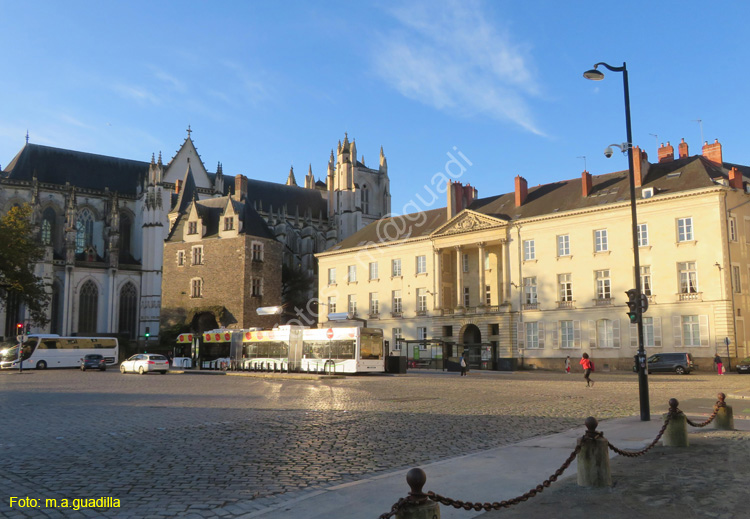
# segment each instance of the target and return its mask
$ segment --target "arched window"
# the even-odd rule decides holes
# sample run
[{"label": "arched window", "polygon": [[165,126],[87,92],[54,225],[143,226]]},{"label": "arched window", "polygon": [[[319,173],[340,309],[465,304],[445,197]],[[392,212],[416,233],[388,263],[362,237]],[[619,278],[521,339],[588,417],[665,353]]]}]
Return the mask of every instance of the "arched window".
[{"label": "arched window", "polygon": [[132,225],[130,217],[126,213],[121,213],[120,218],[120,226],[119,230],[120,238],[120,242],[119,246],[120,250],[120,254],[128,255],[130,253],[131,235],[131,231]]},{"label": "arched window", "polygon": [[128,335],[131,337],[136,337],[135,325],[136,327],[137,301],[137,293],[136,288],[133,283],[129,282],[122,287],[120,292],[119,305],[119,333]]},{"label": "arched window", "polygon": [[362,214],[369,214],[369,192],[366,185],[363,185],[361,192],[361,198]]},{"label": "arched window", "polygon": [[43,211],[41,231],[41,243],[46,246],[53,245],[56,215],[53,208],[49,207]]},{"label": "arched window", "polygon": [[59,282],[55,281],[52,286],[51,312],[50,329],[50,333],[55,334],[61,334],[61,320],[60,315],[61,307],[60,303],[61,295],[61,287]]},{"label": "arched window", "polygon": [[88,246],[92,245],[93,239],[93,231],[94,219],[93,215],[89,209],[85,208],[78,214],[76,225],[76,253],[82,253]]},{"label": "arched window", "polygon": [[96,333],[97,329],[98,290],[96,285],[92,280],[88,280],[82,287],[80,291],[79,299],[78,334]]}]

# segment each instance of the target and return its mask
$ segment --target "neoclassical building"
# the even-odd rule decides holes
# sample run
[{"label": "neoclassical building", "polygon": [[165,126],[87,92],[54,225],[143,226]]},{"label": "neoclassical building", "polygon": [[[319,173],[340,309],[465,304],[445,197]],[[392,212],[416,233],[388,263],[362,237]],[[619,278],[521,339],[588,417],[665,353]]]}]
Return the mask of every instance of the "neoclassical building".
[{"label": "neoclassical building", "polygon": [[[153,154],[149,163],[27,143],[0,174],[0,210],[4,212],[14,205],[31,204],[39,238],[46,248],[45,259],[36,266],[37,273],[48,281],[53,301],[49,308],[50,325],[31,331],[67,334],[116,333],[142,338],[147,329],[153,339],[158,338],[162,297],[163,270],[164,243],[170,231],[169,213],[175,205],[181,183],[190,169],[196,201],[226,197],[234,192],[235,176],[224,175],[221,163],[210,173],[204,164],[189,133],[168,164]],[[372,169],[356,158],[356,144],[346,136],[329,161],[325,182],[315,180],[310,168],[303,187],[297,185],[292,171],[285,185],[246,178],[246,203],[263,219],[281,248],[281,262],[315,275],[315,255],[390,211],[390,190],[386,159],[381,149],[378,168]],[[10,300],[0,311],[0,336],[14,336],[17,322],[27,323],[26,310]]]},{"label": "neoclassical building", "polygon": [[[468,351],[474,368],[511,369],[519,364],[561,369],[566,355],[576,360],[585,350],[597,360],[597,369],[630,370],[637,347],[637,330],[628,320],[625,291],[634,286],[630,195],[627,170],[595,176],[585,171],[580,178],[529,187],[524,177],[516,176],[512,192],[480,199],[473,187],[450,182],[446,207],[380,220],[319,255],[319,296],[330,308],[366,320],[369,327],[382,327],[393,351],[424,363]],[[747,356],[745,316],[750,309],[750,197],[747,184],[748,167],[723,162],[721,143],[704,144],[701,155],[690,156],[685,141],[679,144],[677,158],[669,142],[658,150],[658,161],[652,164],[644,151],[634,148],[641,283],[651,305],[644,317],[646,353],[690,351],[704,368],[714,355]]]}]

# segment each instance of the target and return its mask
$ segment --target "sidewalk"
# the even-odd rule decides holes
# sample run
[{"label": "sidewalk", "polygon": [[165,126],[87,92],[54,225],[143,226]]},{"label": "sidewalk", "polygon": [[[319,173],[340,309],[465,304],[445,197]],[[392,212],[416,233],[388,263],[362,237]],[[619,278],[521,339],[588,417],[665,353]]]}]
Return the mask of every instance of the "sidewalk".
[{"label": "sidewalk", "polygon": [[[576,440],[584,434],[583,423],[580,428],[549,436],[536,438],[512,445],[421,466],[428,476],[424,490],[465,501],[494,502],[517,497],[539,484],[555,472],[575,448]],[[722,432],[690,428],[692,441],[697,446],[686,449],[668,449],[658,446],[641,458],[624,458],[626,465],[618,459],[613,465],[613,480],[623,481],[623,474],[643,460],[649,460],[638,466],[641,474],[646,466],[653,479],[663,481],[662,487],[643,484],[638,499],[662,502],[671,490],[687,484],[679,475],[681,470],[691,467],[709,474],[709,479],[700,478],[689,486],[703,484],[709,493],[721,486],[740,495],[746,494],[744,478],[731,474],[716,474],[721,467],[737,467],[744,474],[750,454],[750,420],[737,419],[739,405],[735,410],[735,426],[740,432]],[[243,515],[242,519],[260,518],[269,519],[294,517],[300,519],[347,518],[352,519],[373,519],[390,510],[391,506],[410,491],[405,479],[408,469],[291,497],[280,504]],[[613,506],[617,506],[618,485],[611,489],[578,489],[575,480],[577,467],[574,461],[559,481],[538,496],[513,508],[514,517],[600,517],[586,508],[584,497],[591,496],[594,501],[608,495]],[[663,422],[660,415],[652,415],[651,421],[643,422],[636,417],[604,421],[597,428],[613,444],[622,449],[638,450],[653,441]],[[482,515],[489,517],[508,517],[510,509],[490,513],[460,510],[441,505],[441,519],[476,517]],[[719,457],[716,452],[731,452],[730,446],[741,445],[746,455],[745,464],[735,465],[725,456]],[[690,513],[681,512],[679,517],[693,517],[703,504],[694,502]],[[668,467],[679,474],[672,480],[663,478],[664,469]],[[711,499],[706,509],[713,517],[714,505]],[[659,519],[672,517],[655,508]],[[627,481],[641,482],[634,476],[625,474]],[[639,516],[630,508],[628,517]],[[618,519],[605,507],[611,519]],[[563,493],[554,492],[556,487],[563,488]],[[700,452],[700,460],[694,459]],[[687,414],[695,419],[697,415]]]}]

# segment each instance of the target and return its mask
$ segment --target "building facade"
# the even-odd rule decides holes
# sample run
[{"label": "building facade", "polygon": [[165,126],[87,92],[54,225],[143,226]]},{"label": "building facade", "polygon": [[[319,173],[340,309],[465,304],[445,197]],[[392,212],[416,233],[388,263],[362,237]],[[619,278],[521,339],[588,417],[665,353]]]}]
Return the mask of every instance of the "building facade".
[{"label": "building facade", "polygon": [[[171,160],[165,164],[153,155],[148,163],[27,143],[0,174],[0,212],[28,202],[34,210],[34,223],[46,248],[45,259],[34,268],[48,283],[52,298],[49,310],[50,324],[42,328],[30,326],[31,331],[67,334],[119,333],[142,338],[148,329],[152,338],[158,337],[162,299],[164,247],[170,228],[169,214],[190,169],[196,201],[230,196],[236,184],[234,176],[224,175],[221,163],[210,173],[205,166],[189,133]],[[371,169],[355,159],[356,144],[346,136],[336,158],[329,161],[326,182],[315,180],[310,169],[303,187],[253,180],[237,174],[247,194],[246,201],[266,223],[282,248],[280,262],[314,276],[316,267],[314,256],[390,210],[389,184],[386,161],[381,149],[379,169]],[[17,323],[29,324],[24,308],[10,301],[0,309],[0,336],[15,336]]]},{"label": "building facade", "polygon": [[[513,192],[478,200],[475,188],[451,182],[445,208],[385,219],[358,232],[319,256],[319,294],[324,304],[367,320],[368,326],[382,327],[394,353],[403,354],[424,361],[437,355],[455,357],[467,349],[473,366],[488,369],[510,369],[519,365],[562,369],[565,356],[578,357],[585,351],[595,358],[599,369],[630,370],[638,347],[636,326],[629,323],[626,291],[634,286],[632,233],[628,171],[594,176],[585,171],[580,178],[529,188],[525,179],[517,176]],[[701,156],[690,156],[683,140],[676,159],[671,145],[659,148],[659,161],[651,165],[645,152],[635,147],[640,277],[650,305],[643,319],[646,353],[690,351],[704,368],[715,355],[747,356],[745,315],[750,309],[750,197],[747,193],[747,167],[723,162],[720,143],[704,144]],[[432,345],[446,344],[444,351]]]}]

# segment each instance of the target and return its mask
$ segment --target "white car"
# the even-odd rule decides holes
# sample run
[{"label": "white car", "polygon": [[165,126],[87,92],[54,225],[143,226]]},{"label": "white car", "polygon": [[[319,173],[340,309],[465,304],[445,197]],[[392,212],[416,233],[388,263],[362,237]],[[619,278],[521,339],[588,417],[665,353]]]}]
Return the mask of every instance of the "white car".
[{"label": "white car", "polygon": [[165,356],[157,354],[136,354],[120,364],[120,371],[124,374],[128,372],[138,373],[144,375],[149,372],[159,372],[165,375],[169,369],[169,364],[168,360]]}]

